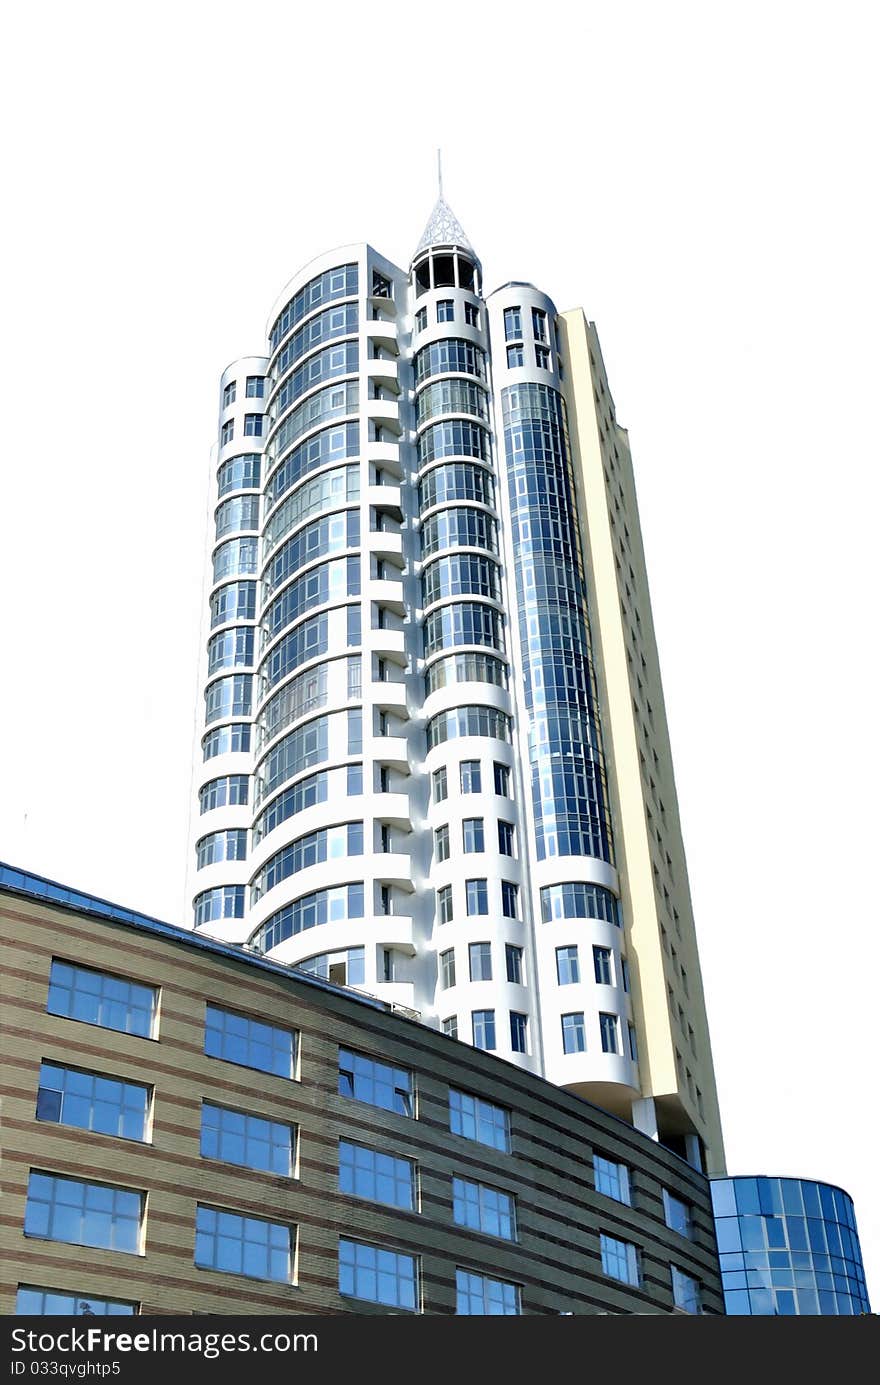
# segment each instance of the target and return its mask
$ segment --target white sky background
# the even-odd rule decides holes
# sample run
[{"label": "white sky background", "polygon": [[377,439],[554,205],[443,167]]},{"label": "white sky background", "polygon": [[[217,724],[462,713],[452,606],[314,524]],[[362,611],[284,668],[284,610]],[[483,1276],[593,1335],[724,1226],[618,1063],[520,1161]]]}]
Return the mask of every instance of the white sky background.
[{"label": "white sky background", "polygon": [[218,373],[233,357],[262,350],[267,314],[288,278],[317,252],[362,238],[405,265],[435,201],[435,147],[443,145],[446,195],[482,258],[488,289],[512,278],[533,279],[562,309],[582,305],[598,326],[619,419],[630,430],[730,1170],[816,1177],[841,1184],[854,1196],[873,1307],[880,1308],[880,1183],[877,1153],[877,702],[878,316],[878,9],[869,3],[612,4],[318,5],[306,20],[293,3],[104,4],[18,6],[4,18],[0,105],[4,135],[0,331],[5,423],[0,494],[4,677],[0,680],[0,858],[172,921],[182,921],[210,445],[215,437]]}]

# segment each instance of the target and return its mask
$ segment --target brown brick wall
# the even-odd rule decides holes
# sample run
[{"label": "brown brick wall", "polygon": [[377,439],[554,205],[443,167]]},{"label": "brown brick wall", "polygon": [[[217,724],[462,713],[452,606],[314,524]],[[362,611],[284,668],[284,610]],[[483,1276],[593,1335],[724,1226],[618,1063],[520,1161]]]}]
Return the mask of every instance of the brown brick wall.
[{"label": "brown brick wall", "polygon": [[[671,1311],[670,1260],[702,1282],[706,1308],[723,1312],[707,1181],[687,1165],[612,1117],[534,1077],[409,1020],[225,955],[130,926],[5,892],[0,899],[6,965],[2,983],[2,1146],[0,1214],[0,1313],[12,1313],[19,1283],[137,1301],[145,1313],[326,1313],[387,1311],[341,1297],[337,1289],[337,1249],[340,1233],[419,1256],[423,1312],[454,1313],[456,1265],[520,1283],[524,1314]],[[28,1175],[32,1167],[147,1191],[145,1253],[133,1255],[25,1237],[22,1230]],[[152,1140],[141,1144],[33,1119],[39,1067],[44,1058],[149,1084],[154,1088]],[[193,1266],[195,1205],[199,1201],[297,1226],[297,1283],[288,1287]],[[158,1040],[145,1039],[50,1015],[45,1010],[52,956],[161,987]],[[290,1179],[204,1159],[198,1152],[202,1098],[298,1126],[298,1178]],[[300,1031],[300,1080],[292,1081],[204,1056],[203,1045],[205,1000]],[[343,1195],[337,1191],[338,1141],[341,1135],[417,1161],[421,1209],[411,1214]],[[340,1043],[414,1072],[418,1118],[414,1120],[337,1095],[337,1060]],[[454,1172],[511,1192],[516,1198],[519,1239],[514,1245],[453,1225],[451,1180]],[[448,1086],[476,1093],[511,1110],[512,1154],[506,1155],[449,1133]],[[639,1292],[608,1279],[600,1271],[599,1229],[640,1246],[644,1288]],[[625,1207],[594,1192],[591,1165],[593,1149],[632,1168],[636,1206]],[[661,1186],[694,1204],[695,1238],[689,1242],[664,1227]]]}]

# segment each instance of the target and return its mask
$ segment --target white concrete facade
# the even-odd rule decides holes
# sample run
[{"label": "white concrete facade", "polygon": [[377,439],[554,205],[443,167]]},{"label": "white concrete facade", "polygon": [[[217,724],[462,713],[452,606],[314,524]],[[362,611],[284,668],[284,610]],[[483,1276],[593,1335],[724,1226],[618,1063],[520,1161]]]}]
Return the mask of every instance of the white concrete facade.
[{"label": "white concrete facade", "polygon": [[[441,198],[408,272],[361,243],[313,259],[284,289],[269,317],[267,355],[244,357],[224,370],[212,499],[216,527],[209,557],[209,607],[203,646],[204,703],[195,750],[196,798],[190,883],[195,928],[360,988],[631,1119],[654,1100],[626,892],[619,873],[620,805],[603,747],[604,634],[591,633],[590,555],[574,425],[564,328],[551,299],[529,284],[509,284],[484,298],[480,262]],[[720,1131],[678,1102],[669,1137],[699,1137],[720,1168]],[[670,1095],[650,1107],[661,1139]]]}]

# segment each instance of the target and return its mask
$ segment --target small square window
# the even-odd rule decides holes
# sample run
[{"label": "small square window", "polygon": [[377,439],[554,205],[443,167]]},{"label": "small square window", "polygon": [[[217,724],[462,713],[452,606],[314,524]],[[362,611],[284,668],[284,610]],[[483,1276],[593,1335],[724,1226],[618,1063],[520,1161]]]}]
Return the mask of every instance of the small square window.
[{"label": "small square window", "polygon": [[550,370],[550,353],[548,348],[540,345],[535,345],[535,359],[537,368]]},{"label": "small square window", "polygon": [[452,1016],[442,1020],[442,1031],[446,1036],[458,1039],[458,1021],[457,1016]]},{"label": "small square window", "polygon": [[454,322],[454,300],[438,300],[436,307],[437,323]]},{"label": "small square window", "polygon": [[244,429],[245,436],[262,436],[263,428],[263,414],[245,414]]},{"label": "small square window", "polygon": [[509,368],[523,366],[524,362],[524,349],[522,345],[507,346],[507,363]]},{"label": "small square window", "polygon": [[265,378],[261,376],[248,376],[246,380],[246,397],[251,398],[260,398],[264,397]]}]

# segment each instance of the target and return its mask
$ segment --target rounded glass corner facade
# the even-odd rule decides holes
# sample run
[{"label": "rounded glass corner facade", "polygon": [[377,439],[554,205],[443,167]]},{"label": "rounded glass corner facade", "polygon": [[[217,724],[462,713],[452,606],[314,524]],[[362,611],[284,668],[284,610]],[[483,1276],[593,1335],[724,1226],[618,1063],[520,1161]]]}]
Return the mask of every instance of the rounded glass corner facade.
[{"label": "rounded glass corner facade", "polygon": [[870,1308],[852,1199],[842,1189],[812,1180],[774,1177],[736,1177],[711,1180],[711,1194],[727,1315],[858,1315],[870,1313]]}]

